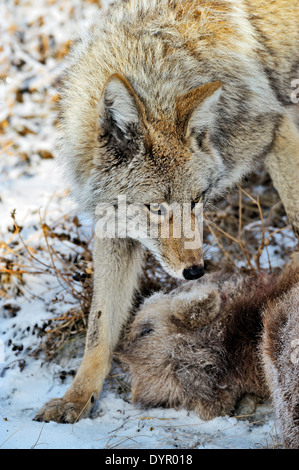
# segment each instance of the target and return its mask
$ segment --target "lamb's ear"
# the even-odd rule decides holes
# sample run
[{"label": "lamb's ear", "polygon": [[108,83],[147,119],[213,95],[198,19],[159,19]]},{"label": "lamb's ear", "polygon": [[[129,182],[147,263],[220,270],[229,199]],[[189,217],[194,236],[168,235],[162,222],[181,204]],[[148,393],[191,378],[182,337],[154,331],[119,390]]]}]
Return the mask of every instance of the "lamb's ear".
[{"label": "lamb's ear", "polygon": [[122,150],[131,145],[139,137],[145,122],[145,115],[144,108],[139,98],[126,78],[118,74],[113,74],[105,84],[99,107],[99,137],[108,136],[114,138],[114,145],[119,145]]},{"label": "lamb's ear", "polygon": [[173,297],[171,304],[172,312],[175,318],[181,321],[186,327],[191,328],[204,326],[210,324],[220,311],[220,295],[216,290],[212,290],[202,295],[196,295],[196,291],[191,297],[187,295],[180,295]]},{"label": "lamb's ear", "polygon": [[192,90],[178,98],[176,104],[177,116],[181,132],[185,135],[193,131],[200,132],[212,124],[215,118],[214,109],[219,100],[222,89],[222,82],[216,81],[201,86]]}]

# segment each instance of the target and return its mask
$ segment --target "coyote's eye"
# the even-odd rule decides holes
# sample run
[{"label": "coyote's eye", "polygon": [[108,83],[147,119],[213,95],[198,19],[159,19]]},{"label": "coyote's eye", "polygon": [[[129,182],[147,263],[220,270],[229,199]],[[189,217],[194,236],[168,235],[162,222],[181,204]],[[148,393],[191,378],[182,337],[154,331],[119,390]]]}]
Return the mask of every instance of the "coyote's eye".
[{"label": "coyote's eye", "polygon": [[155,213],[160,212],[161,210],[161,205],[159,204],[153,203],[155,204],[151,204],[150,206],[150,210]]},{"label": "coyote's eye", "polygon": [[193,210],[196,204],[200,202],[201,198],[199,197],[198,197],[192,201],[191,204],[191,210]]},{"label": "coyote's eye", "polygon": [[149,205],[146,205],[147,209],[152,213],[156,215],[161,216],[166,215],[167,211],[163,204],[155,203],[153,203]]}]

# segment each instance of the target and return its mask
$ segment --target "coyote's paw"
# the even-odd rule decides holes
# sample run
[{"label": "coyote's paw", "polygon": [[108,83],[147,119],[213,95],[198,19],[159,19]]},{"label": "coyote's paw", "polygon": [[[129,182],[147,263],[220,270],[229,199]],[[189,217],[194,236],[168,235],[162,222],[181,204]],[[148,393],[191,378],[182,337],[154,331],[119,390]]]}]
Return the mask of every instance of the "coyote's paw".
[{"label": "coyote's paw", "polygon": [[91,406],[87,406],[81,402],[72,402],[68,401],[63,398],[55,398],[46,403],[38,412],[33,420],[39,421],[43,421],[47,422],[51,421],[55,421],[59,423],[74,423],[80,419],[88,416],[90,411]]}]

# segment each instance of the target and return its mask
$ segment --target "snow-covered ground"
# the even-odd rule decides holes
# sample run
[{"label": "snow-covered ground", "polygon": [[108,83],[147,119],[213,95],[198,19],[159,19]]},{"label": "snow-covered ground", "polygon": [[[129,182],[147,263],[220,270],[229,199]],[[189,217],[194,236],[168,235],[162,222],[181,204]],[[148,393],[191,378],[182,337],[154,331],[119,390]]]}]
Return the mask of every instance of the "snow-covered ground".
[{"label": "snow-covered ground", "polygon": [[[53,153],[53,130],[50,119],[55,103],[55,78],[59,73],[67,44],[94,15],[98,2],[74,0],[57,1],[53,0],[10,0],[1,4],[0,23],[2,43],[0,49],[0,131],[0,264],[1,268],[0,293],[0,449],[38,448],[161,449],[244,448],[272,448],[280,444],[270,404],[257,405],[253,397],[247,397],[235,417],[218,418],[208,422],[201,421],[195,413],[181,410],[159,408],[143,410],[131,404],[130,395],[119,390],[123,371],[115,364],[91,418],[80,421],[73,425],[36,422],[32,420],[38,409],[49,399],[63,395],[72,380],[72,371],[78,367],[82,353],[82,345],[78,343],[77,358],[73,351],[59,356],[47,363],[42,352],[37,358],[30,355],[41,342],[38,331],[45,322],[68,311],[77,304],[73,295],[53,272],[53,265],[41,225],[46,223],[59,229],[59,221],[64,221],[66,227],[75,209],[59,182],[59,175],[53,159],[48,157]],[[277,233],[277,243],[286,241],[292,246],[296,243],[291,232]],[[87,219],[81,217],[82,229],[87,239],[92,232]],[[15,210],[16,225],[23,228],[18,236],[11,213]],[[54,265],[63,270],[63,259],[56,258]],[[73,247],[66,242],[64,246],[72,254]],[[19,270],[20,276],[12,275],[11,270]],[[270,245],[271,260],[276,256]],[[276,264],[282,261],[278,255]],[[51,247],[56,240],[50,240]]]}]

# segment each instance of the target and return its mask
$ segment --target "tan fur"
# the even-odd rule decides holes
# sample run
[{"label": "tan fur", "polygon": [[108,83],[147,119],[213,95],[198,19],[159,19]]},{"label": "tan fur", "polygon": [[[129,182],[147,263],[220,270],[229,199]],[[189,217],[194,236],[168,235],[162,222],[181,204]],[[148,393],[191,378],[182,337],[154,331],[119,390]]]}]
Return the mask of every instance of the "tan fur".
[{"label": "tan fur", "polygon": [[[59,149],[62,166],[81,210],[88,211],[97,223],[97,207],[101,202],[116,205],[118,195],[126,195],[128,204],[177,203],[181,205],[200,199],[205,205],[226,192],[254,167],[256,161],[265,161],[295,231],[299,232],[298,159],[299,128],[295,127],[297,108],[291,100],[291,82],[298,77],[299,23],[299,5],[297,1],[268,0],[128,0],[115,2],[105,15],[100,16],[74,47],[66,69],[61,102]],[[99,395],[122,326],[128,317],[141,266],[134,257],[142,258],[142,250],[145,246],[154,254],[168,273],[182,279],[186,268],[203,266],[202,248],[187,250],[184,243],[189,237],[163,239],[159,236],[150,240],[130,239],[97,241],[94,251],[95,285],[85,357],[72,387],[63,399],[64,407],[81,408],[83,399],[87,403],[80,416],[87,414],[91,406],[90,397]],[[62,420],[63,407],[48,404],[38,415],[38,419]],[[89,384],[83,397],[81,391],[85,382]],[[90,364],[99,369],[92,375]],[[73,421],[73,415],[63,419]],[[90,347],[92,335],[96,339]]]},{"label": "tan fur", "polygon": [[129,371],[132,382],[132,400],[147,407],[158,406],[182,406],[196,411],[203,420],[232,413],[236,403],[244,393],[253,393],[263,396],[271,396],[282,436],[284,447],[299,448],[299,423],[298,419],[299,393],[299,268],[287,271],[279,277],[271,276],[259,276],[249,279],[220,273],[205,277],[204,282],[195,281],[187,283],[168,294],[158,293],[147,300],[137,314],[120,356]]}]

